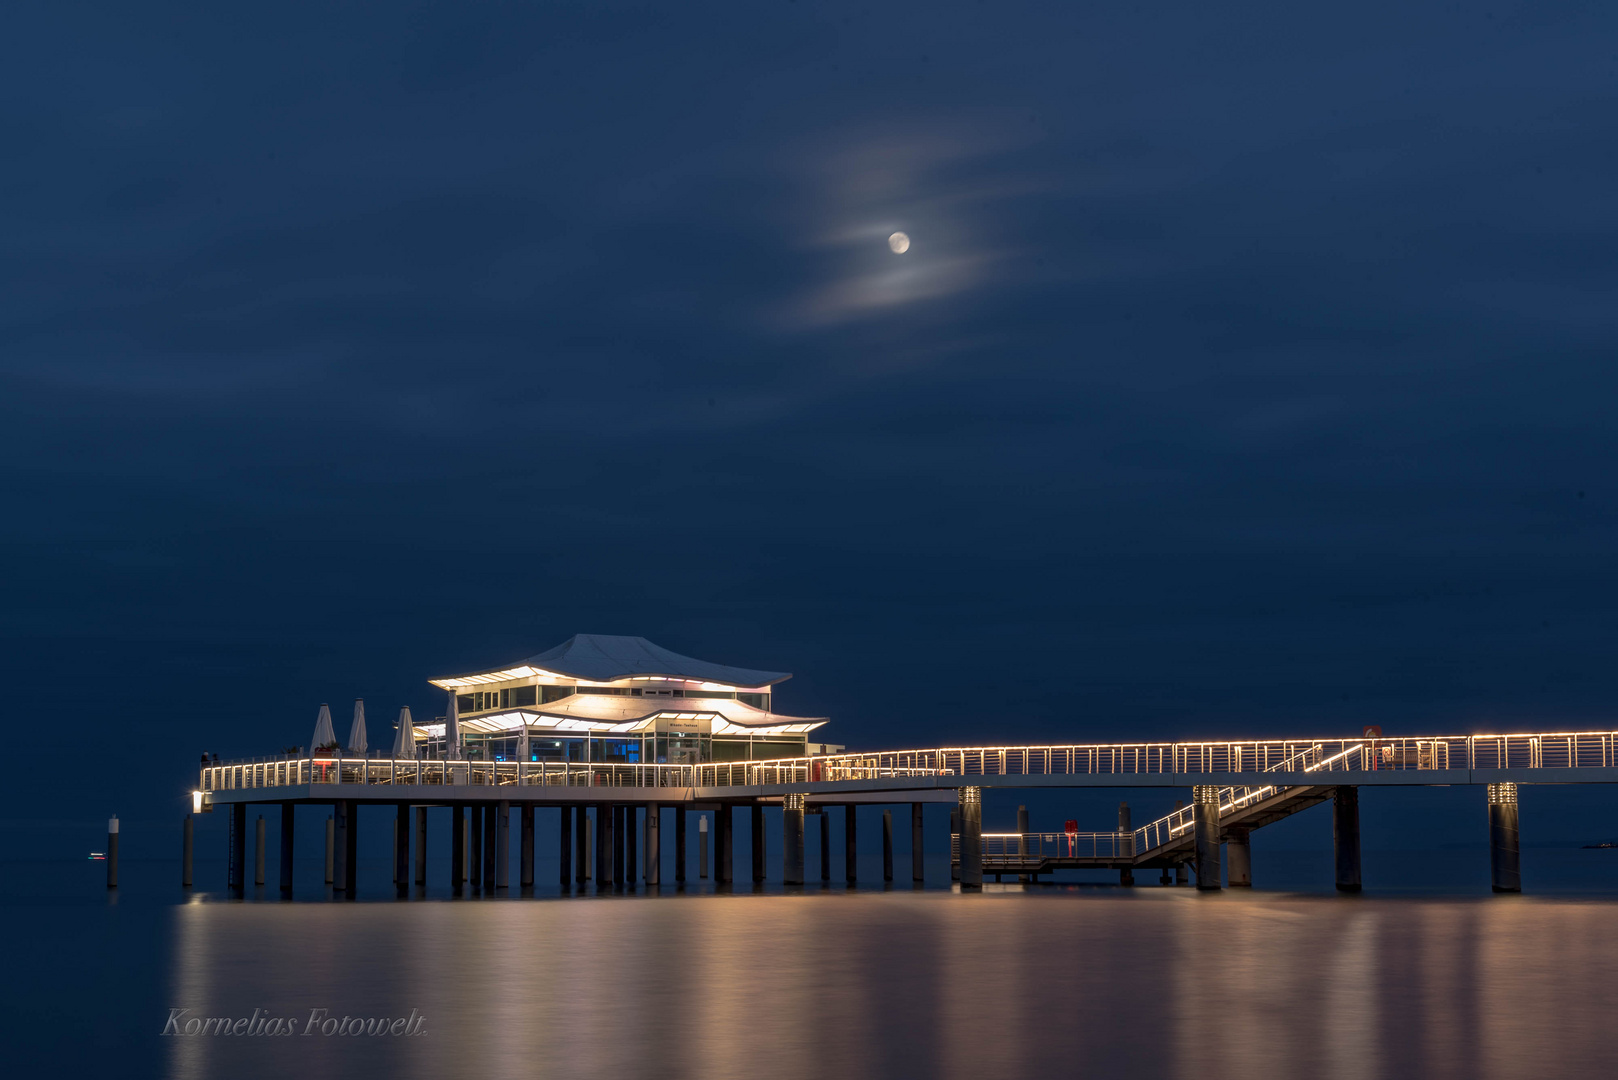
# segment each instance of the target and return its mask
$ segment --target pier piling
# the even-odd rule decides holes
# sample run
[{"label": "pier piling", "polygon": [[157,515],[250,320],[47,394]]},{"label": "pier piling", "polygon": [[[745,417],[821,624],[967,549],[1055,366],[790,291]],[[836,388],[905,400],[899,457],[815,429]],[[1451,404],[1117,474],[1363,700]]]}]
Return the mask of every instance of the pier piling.
[{"label": "pier piling", "polygon": [[722,804],[715,814],[716,840],[716,883],[729,885],[733,883],[734,856],[734,813],[735,807],[729,804]]},{"label": "pier piling", "polygon": [[1251,864],[1250,830],[1242,827],[1232,827],[1226,831],[1226,845],[1228,884],[1232,887],[1252,887]]},{"label": "pier piling", "polygon": [[755,885],[763,883],[766,878],[765,858],[764,813],[763,805],[755,801],[751,807],[750,834],[751,861],[752,879]]},{"label": "pier piling", "polygon": [[612,882],[612,847],[611,806],[607,804],[597,804],[594,821],[595,827],[593,860],[594,864],[594,878],[597,890],[610,889]]},{"label": "pier piling", "polygon": [[473,888],[481,888],[483,884],[484,846],[485,825],[484,804],[473,804],[469,809],[468,840],[468,884]]},{"label": "pier piling", "polygon": [[394,879],[397,895],[407,897],[410,881],[410,843],[411,821],[410,807],[408,803],[399,803],[396,808],[395,829],[395,842],[393,855],[394,869]]},{"label": "pier piling", "polygon": [[326,820],[325,827],[324,883],[328,885],[334,884],[335,876],[335,814],[329,814]]},{"label": "pier piling", "polygon": [[661,864],[660,842],[661,820],[661,806],[655,803],[646,805],[644,821],[644,863],[643,874],[646,885],[653,888],[660,886]]},{"label": "pier piling", "polygon": [[637,851],[639,830],[638,807],[632,803],[623,807],[623,835],[624,857],[621,880],[626,890],[634,891],[639,876]]},{"label": "pier piling", "polygon": [[234,803],[231,808],[228,843],[227,882],[229,890],[239,895],[243,890],[245,855],[246,803]]},{"label": "pier piling", "polygon": [[[1132,815],[1128,802],[1120,802],[1118,810],[1118,830],[1121,849],[1120,853],[1131,858],[1134,853],[1134,835],[1132,827]],[[1133,867],[1126,866],[1120,870],[1120,884],[1127,887],[1134,886]]]},{"label": "pier piling", "polygon": [[357,890],[357,866],[358,804],[355,800],[346,800],[344,804],[346,808],[346,828],[343,849],[346,872],[345,885],[345,895],[349,898],[354,898]]},{"label": "pier piling", "polygon": [[983,877],[981,835],[982,789],[978,787],[961,787],[959,791],[958,813],[960,825],[959,834],[959,877],[961,890],[981,890]]},{"label": "pier piling", "polygon": [[924,803],[912,803],[911,808],[911,833],[912,879],[914,883],[923,883],[925,879],[924,838],[923,828],[924,822]]},{"label": "pier piling", "polygon": [[1358,787],[1346,785],[1335,788],[1333,803],[1333,834],[1337,891],[1356,893],[1361,892],[1361,856]]},{"label": "pier piling", "polygon": [[573,869],[573,809],[568,806],[561,806],[559,810],[558,852],[559,884],[563,891],[567,891],[572,883]]},{"label": "pier piling", "polygon": [[[1027,835],[1029,831],[1029,815],[1026,805],[1019,805],[1017,813],[1018,854],[1020,858],[1027,856]],[[1030,879],[1028,874],[1023,873],[1018,876],[1019,882],[1027,884]]]},{"label": "pier piling", "polygon": [[783,800],[783,884],[801,886],[804,882],[804,842],[806,797],[802,794],[787,794]]},{"label": "pier piling", "polygon": [[883,867],[883,879],[885,883],[891,883],[893,879],[893,830],[892,813],[890,809],[884,809],[882,815]]},{"label": "pier piling", "polygon": [[184,817],[182,827],[182,880],[181,884],[183,888],[191,888],[193,883],[193,865],[194,831],[193,814],[187,813]]},{"label": "pier piling", "polygon": [[829,884],[831,877],[831,845],[830,841],[831,817],[828,807],[823,805],[818,808],[820,849],[820,875],[822,883]]},{"label": "pier piling", "polygon": [[255,869],[254,882],[255,886],[261,886],[265,884],[266,858],[265,851],[267,830],[264,816],[261,814],[256,817],[254,843],[254,857]]},{"label": "pier piling", "polygon": [[699,879],[706,880],[709,876],[709,823],[707,814],[699,814],[698,824],[699,838]]},{"label": "pier piling", "polygon": [[687,875],[687,827],[686,808],[682,805],[677,805],[674,810],[674,840],[675,844],[674,859],[675,881],[677,885],[684,885]]},{"label": "pier piling", "polygon": [[457,803],[451,805],[450,884],[452,891],[458,894],[462,891],[464,880],[463,872],[465,864],[465,808],[463,804]]},{"label": "pier piling", "polygon": [[582,886],[586,884],[589,878],[590,842],[590,832],[589,815],[585,806],[580,805],[574,809],[574,851],[576,866],[576,884]]},{"label": "pier piling", "polygon": [[1492,890],[1497,893],[1521,893],[1518,785],[1514,783],[1496,783],[1487,785]]},{"label": "pier piling", "polygon": [[857,864],[857,808],[855,804],[844,804],[845,836],[845,883],[851,887],[856,886],[858,877]]},{"label": "pier piling", "polygon": [[115,814],[108,821],[108,835],[105,856],[107,875],[107,888],[112,889],[118,888],[119,828],[119,820]]},{"label": "pier piling", "polygon": [[1211,785],[1197,785],[1193,790],[1197,888],[1203,892],[1222,889],[1222,869],[1220,859],[1220,827],[1218,821],[1218,787]]},{"label": "pier piling", "polygon": [[293,864],[295,833],[295,804],[284,801],[281,805],[281,820],[279,842],[279,887],[282,895],[289,897],[293,890]]},{"label": "pier piling", "polygon": [[961,816],[958,808],[951,810],[949,830],[952,844],[956,849],[951,854],[951,882],[960,882],[959,838],[961,833]]},{"label": "pier piling", "polygon": [[510,856],[509,829],[511,813],[509,801],[502,800],[490,809],[494,816],[493,843],[493,883],[496,889],[509,889],[510,866],[511,862]]},{"label": "pier piling", "polygon": [[520,831],[519,844],[519,886],[527,890],[534,885],[534,867],[535,847],[534,824],[534,806],[530,803],[524,803],[519,810]]},{"label": "pier piling", "polygon": [[624,887],[626,883],[626,857],[627,807],[619,804],[612,807],[612,871],[609,877],[610,882],[617,887]]},{"label": "pier piling", "polygon": [[425,886],[427,869],[427,806],[417,806],[415,812],[414,884],[418,886]]}]

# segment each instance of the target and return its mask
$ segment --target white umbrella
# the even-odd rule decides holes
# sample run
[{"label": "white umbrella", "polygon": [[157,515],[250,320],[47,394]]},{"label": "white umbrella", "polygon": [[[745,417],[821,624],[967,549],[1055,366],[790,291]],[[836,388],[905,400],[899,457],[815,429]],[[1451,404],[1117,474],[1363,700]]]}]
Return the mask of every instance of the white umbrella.
[{"label": "white umbrella", "polygon": [[394,760],[414,760],[417,756],[413,727],[413,722],[410,710],[408,706],[401,708],[393,752]]},{"label": "white umbrella", "polygon": [[529,761],[530,753],[529,736],[526,723],[525,722],[517,744],[517,760],[521,762]]},{"label": "white umbrella", "polygon": [[449,698],[446,722],[446,732],[445,753],[447,758],[453,760],[458,759],[461,739],[458,717],[457,695],[453,689],[449,691]]},{"label": "white umbrella", "polygon": [[362,699],[356,699],[353,720],[348,741],[348,747],[351,752],[360,755],[365,755],[368,746],[367,741],[364,708]]},{"label": "white umbrella", "polygon": [[310,746],[311,752],[324,747],[328,747],[336,743],[330,712],[327,704],[322,704],[319,709],[316,725]]}]

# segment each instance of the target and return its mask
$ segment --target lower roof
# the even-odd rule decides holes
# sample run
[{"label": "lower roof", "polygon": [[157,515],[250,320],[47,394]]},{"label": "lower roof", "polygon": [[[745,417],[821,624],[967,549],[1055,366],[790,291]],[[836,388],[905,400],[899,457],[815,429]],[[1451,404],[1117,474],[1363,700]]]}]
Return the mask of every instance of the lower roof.
[{"label": "lower roof", "polygon": [[[684,698],[645,698],[617,695],[574,695],[541,706],[523,707],[458,720],[462,732],[489,733],[519,730],[524,727],[547,730],[635,733],[651,730],[658,719],[703,719],[712,721],[712,734],[802,734],[826,724],[829,718],[792,717],[762,710],[733,699]],[[418,730],[432,736],[442,736],[445,724],[419,725]]]}]

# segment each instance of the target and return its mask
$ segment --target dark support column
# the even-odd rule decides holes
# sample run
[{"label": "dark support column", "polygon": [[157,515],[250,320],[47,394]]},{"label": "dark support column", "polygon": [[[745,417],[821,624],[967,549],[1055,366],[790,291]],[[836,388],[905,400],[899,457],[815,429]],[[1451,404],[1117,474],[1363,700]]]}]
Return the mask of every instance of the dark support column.
[{"label": "dark support column", "polygon": [[193,887],[193,875],[194,824],[192,813],[187,813],[184,818],[182,829],[182,887],[187,888]]},{"label": "dark support column", "polygon": [[1218,787],[1211,785],[1200,785],[1193,788],[1197,889],[1204,891],[1214,891],[1222,888],[1222,870],[1220,856],[1220,828],[1218,820]]},{"label": "dark support column", "polygon": [[623,842],[625,852],[622,881],[627,889],[633,890],[637,884],[638,872],[637,838],[638,834],[638,807],[631,803],[623,808],[624,837]]},{"label": "dark support column", "polygon": [[626,823],[626,806],[616,804],[612,809],[612,848],[613,870],[611,878],[614,885],[621,887],[626,886],[626,834],[628,830]]},{"label": "dark support column", "polygon": [[521,888],[531,888],[534,883],[535,838],[534,833],[534,806],[530,803],[524,803],[519,810],[520,827],[519,850],[519,865],[520,873],[519,884]]},{"label": "dark support column", "polygon": [[558,857],[559,873],[559,885],[565,891],[571,886],[573,873],[573,812],[571,806],[561,806],[559,811]]},{"label": "dark support column", "polygon": [[710,860],[709,845],[709,820],[707,814],[698,814],[699,853],[698,860],[699,878],[706,880],[709,876],[709,864]]},{"label": "dark support column", "polygon": [[356,896],[357,886],[357,869],[358,803],[353,800],[346,800],[346,829],[344,847],[344,857],[346,869],[346,882],[345,895],[350,898]]},{"label": "dark support column", "polygon": [[1521,893],[1518,785],[1514,783],[1500,783],[1487,786],[1490,842],[1492,890],[1497,893]]},{"label": "dark support column", "polygon": [[255,820],[254,853],[254,859],[255,871],[254,882],[257,887],[265,884],[266,870],[266,855],[265,851],[267,836],[267,830],[264,817],[261,813]]},{"label": "dark support column", "polygon": [[960,883],[962,890],[979,890],[982,886],[981,805],[981,787],[961,787],[959,791],[958,809],[960,825],[959,839],[960,865]]},{"label": "dark support column", "polygon": [[468,847],[468,884],[474,888],[482,887],[483,881],[483,872],[484,803],[474,803],[469,806]]},{"label": "dark support column", "polygon": [[463,804],[457,803],[451,807],[451,821],[450,884],[455,893],[461,892],[463,885],[463,871],[465,864],[465,808]]},{"label": "dark support column", "polygon": [[[1119,854],[1127,858],[1132,858],[1134,854],[1134,835],[1132,827],[1132,814],[1127,802],[1120,802],[1118,812]],[[1120,869],[1120,883],[1124,886],[1134,886],[1133,868],[1130,866]]]},{"label": "dark support column", "polygon": [[783,800],[783,883],[788,886],[801,886],[804,882],[804,834],[805,796],[801,794],[787,794]]},{"label": "dark support column", "polygon": [[295,827],[295,805],[289,801],[281,804],[281,821],[279,843],[279,883],[281,894],[290,896],[293,888],[293,870]]},{"label": "dark support column", "polygon": [[829,806],[822,804],[819,808],[820,870],[820,878],[823,883],[829,883],[831,879],[831,845],[830,841],[831,821]]},{"label": "dark support column", "polygon": [[[1019,857],[1025,857],[1027,853],[1027,835],[1029,831],[1029,815],[1026,805],[1019,805],[1017,813],[1018,853]],[[1029,874],[1023,873],[1018,876],[1019,882],[1026,883],[1030,881]]]},{"label": "dark support column", "polygon": [[324,883],[328,885],[334,884],[335,878],[335,848],[335,814],[328,814],[325,825],[325,870]]},{"label": "dark support column", "polygon": [[394,877],[397,894],[401,896],[408,895],[411,868],[410,859],[411,808],[408,803],[399,803],[396,808],[394,867]]},{"label": "dark support column", "polygon": [[661,855],[660,851],[661,805],[653,803],[646,805],[644,823],[644,863],[643,874],[645,882],[649,887],[659,887],[661,882]]},{"label": "dark support column", "polygon": [[499,863],[501,853],[500,844],[504,831],[500,827],[498,803],[487,803],[484,808],[484,862],[483,885],[486,890],[493,890],[500,885]]},{"label": "dark support column", "polygon": [[959,844],[961,817],[958,806],[950,814],[951,876],[951,881],[957,883],[960,879],[960,855]]},{"label": "dark support column", "polygon": [[891,883],[893,879],[893,832],[892,813],[890,809],[884,809],[882,813],[883,874],[884,882]]},{"label": "dark support column", "polygon": [[[106,862],[107,880],[107,888],[114,889],[118,887],[119,825],[118,819],[115,815],[108,819],[108,838],[104,857]],[[259,820],[262,824],[262,815]]]},{"label": "dark support column", "polygon": [[340,800],[333,805],[333,850],[334,854],[332,884],[334,892],[339,893],[346,892],[349,870],[347,861],[348,812],[348,805],[346,801]]},{"label": "dark support column", "polygon": [[924,816],[924,803],[912,803],[911,808],[911,831],[912,881],[920,884],[925,881]]},{"label": "dark support column", "polygon": [[574,850],[576,866],[575,882],[582,887],[589,879],[590,860],[589,841],[589,815],[587,806],[580,804],[574,808]]},{"label": "dark support column", "polygon": [[1335,789],[1333,804],[1333,832],[1337,891],[1359,893],[1362,887],[1360,829],[1359,825],[1358,790],[1357,786],[1340,786]]},{"label": "dark support column", "polygon": [[677,805],[674,812],[675,870],[675,883],[682,886],[686,880],[687,868],[687,832],[686,809],[684,805]]},{"label": "dark support column", "polygon": [[497,888],[509,888],[510,860],[509,828],[511,815],[509,801],[501,800],[493,808],[495,814],[494,845],[494,883]]},{"label": "dark support column", "polygon": [[428,818],[427,807],[418,805],[415,809],[415,864],[414,883],[418,886],[425,886],[427,870],[427,824]]},{"label": "dark support column", "polygon": [[[1182,888],[1188,884],[1187,871],[1184,862],[1176,862],[1174,866],[1174,885]],[[1175,800],[1174,809],[1176,813],[1184,809],[1186,804],[1181,800]]]},{"label": "dark support column", "polygon": [[766,879],[765,862],[764,809],[762,804],[755,802],[751,808],[750,837],[752,872],[752,879],[755,884],[761,883]]},{"label": "dark support column", "polygon": [[856,804],[844,804],[845,831],[845,883],[850,886],[856,885],[858,880],[857,863],[857,819]]},{"label": "dark support column", "polygon": [[243,888],[245,853],[246,807],[245,803],[236,803],[231,805],[227,857],[227,888],[239,894]]},{"label": "dark support column", "polygon": [[1242,827],[1234,827],[1226,830],[1226,845],[1228,884],[1232,887],[1243,887],[1250,888],[1252,884],[1251,867],[1250,830]]},{"label": "dark support column", "polygon": [[733,880],[733,838],[734,826],[733,807],[723,803],[715,813],[715,841],[716,845],[715,860],[715,881],[720,884],[731,884]]},{"label": "dark support column", "polygon": [[611,807],[606,804],[598,804],[595,809],[594,878],[598,890],[612,887],[611,834]]}]

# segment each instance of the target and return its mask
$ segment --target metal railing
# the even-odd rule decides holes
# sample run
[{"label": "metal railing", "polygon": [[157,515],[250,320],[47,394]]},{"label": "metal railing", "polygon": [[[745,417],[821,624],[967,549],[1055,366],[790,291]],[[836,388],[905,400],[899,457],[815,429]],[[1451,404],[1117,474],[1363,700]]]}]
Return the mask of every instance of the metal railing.
[{"label": "metal railing", "polygon": [[1350,772],[1520,768],[1618,767],[1618,732],[1566,733],[1365,739],[1268,740],[1229,742],[1109,744],[921,749],[692,765],[555,762],[424,761],[330,756],[267,758],[207,765],[201,769],[201,788],[206,791],[332,783],[353,784],[668,787],[729,787],[928,777],[1121,776],[1315,771],[1312,762],[1330,762],[1330,770]]},{"label": "metal railing", "polygon": [[[1019,867],[1038,863],[1046,859],[1064,859],[1129,860],[1135,856],[1136,834],[1128,832],[1030,832],[1026,833],[985,833],[981,835],[981,849],[984,868],[991,870],[996,867]],[[951,833],[951,861],[959,862],[959,833]]]}]

